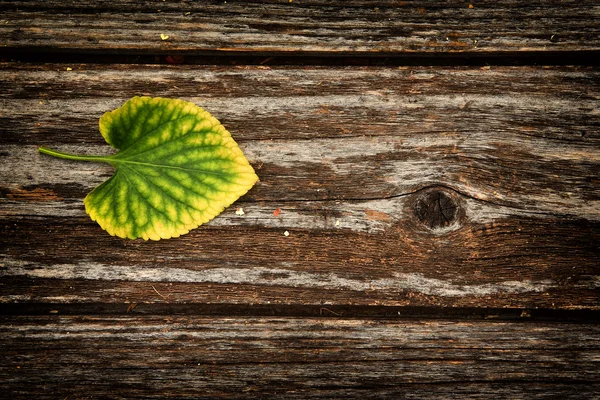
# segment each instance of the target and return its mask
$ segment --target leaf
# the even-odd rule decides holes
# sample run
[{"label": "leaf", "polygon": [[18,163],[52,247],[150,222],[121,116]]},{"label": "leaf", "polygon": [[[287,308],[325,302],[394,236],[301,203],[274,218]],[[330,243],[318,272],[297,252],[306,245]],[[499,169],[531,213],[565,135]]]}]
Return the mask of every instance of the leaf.
[{"label": "leaf", "polygon": [[72,160],[103,162],[111,164],[115,170],[114,175],[89,193],[84,200],[86,211],[109,234],[132,239],[139,238],[157,240],[180,236],[214,218],[246,192],[257,182],[258,178],[242,152],[227,130],[209,113],[192,103],[174,99],[139,97],[134,97],[118,109],[104,114],[100,119],[100,131],[107,142],[119,152],[110,156],[84,156],[67,154],[40,147],[41,153]]}]

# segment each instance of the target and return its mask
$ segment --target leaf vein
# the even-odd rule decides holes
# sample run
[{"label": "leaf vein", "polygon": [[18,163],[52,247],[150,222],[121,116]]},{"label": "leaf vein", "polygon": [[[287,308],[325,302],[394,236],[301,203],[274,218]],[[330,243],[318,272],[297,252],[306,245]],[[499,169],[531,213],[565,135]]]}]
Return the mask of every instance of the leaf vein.
[{"label": "leaf vein", "polygon": [[[142,174],[135,170],[136,169],[128,168],[135,174],[140,177],[144,180],[150,185],[158,189],[162,193],[176,202],[185,206],[196,210],[202,213],[206,211],[197,208],[178,199],[173,196],[167,191],[162,188]],[[177,224],[177,220],[172,220],[167,214],[164,210],[161,210],[152,205],[146,197],[133,185],[134,189],[145,201],[149,205],[158,212],[166,217],[170,221]],[[129,179],[127,177],[128,181],[129,183]]]}]

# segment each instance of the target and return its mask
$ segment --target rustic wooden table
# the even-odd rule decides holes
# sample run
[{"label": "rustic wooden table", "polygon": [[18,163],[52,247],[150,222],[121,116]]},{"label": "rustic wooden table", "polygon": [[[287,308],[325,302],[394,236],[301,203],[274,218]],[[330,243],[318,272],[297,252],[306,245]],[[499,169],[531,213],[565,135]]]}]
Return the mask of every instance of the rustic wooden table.
[{"label": "rustic wooden table", "polygon": [[[600,7],[596,1],[495,2],[351,1],[337,3],[312,0],[203,2],[63,0],[33,1],[6,0],[0,8],[0,397],[15,399],[160,398],[529,398],[600,398],[600,69]],[[183,98],[202,106],[225,123],[262,179],[251,191],[212,222],[178,239],[154,242],[124,240],[109,236],[87,217],[81,199],[113,172],[109,166],[55,160],[37,153],[38,145],[79,153],[110,152],[98,131],[98,117],[135,95]]]}]

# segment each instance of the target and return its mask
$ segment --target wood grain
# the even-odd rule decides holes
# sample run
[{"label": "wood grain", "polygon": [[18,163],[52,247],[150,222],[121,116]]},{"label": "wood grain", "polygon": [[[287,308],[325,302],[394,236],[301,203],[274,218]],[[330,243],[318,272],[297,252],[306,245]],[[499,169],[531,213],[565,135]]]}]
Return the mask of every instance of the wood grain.
[{"label": "wood grain", "polygon": [[[465,68],[417,67],[405,68],[335,68],[185,67],[80,65],[67,72],[64,65],[18,66],[6,63],[0,77],[4,90],[0,95],[5,186],[42,185],[52,179],[39,174],[59,174],[64,164],[46,158],[42,169],[34,145],[57,145],[66,150],[100,152],[105,144],[98,132],[97,121],[101,114],[117,107],[134,94],[185,98],[200,104],[219,118],[232,132],[258,170],[263,181],[252,194],[253,199],[267,201],[369,199],[396,196],[412,192],[428,185],[445,184],[467,195],[498,204],[541,212],[576,213],[591,220],[597,212],[598,188],[598,150],[600,146],[599,75],[595,69],[570,67],[542,68],[523,67]],[[57,189],[61,198],[80,184],[79,196],[103,180],[110,172],[81,164],[80,178],[64,180],[72,185]],[[16,156],[17,150],[31,152],[25,157]],[[10,165],[23,165],[16,172]],[[517,192],[518,202],[510,197]]]},{"label": "wood grain", "polygon": [[[467,2],[274,0],[264,1],[43,1],[12,0],[0,2],[0,388],[0,399],[167,398],[246,398],[285,399],[350,398],[462,399],[594,399],[600,394],[600,74],[596,58],[600,51],[599,5],[594,1]],[[112,173],[111,167],[52,159],[38,154],[40,144],[69,152],[106,154],[111,151],[98,133],[98,117],[136,95],[185,98],[202,106],[226,124],[262,179],[245,197],[213,221],[178,239],[156,242],[131,241],[110,237],[86,216],[81,199]]]},{"label": "wood grain", "polygon": [[[407,68],[181,67],[77,65],[72,72],[59,65],[8,65],[0,74],[5,89],[0,95],[3,122],[0,171],[2,250],[2,302],[170,302],[174,303],[415,305],[461,307],[598,308],[600,196],[597,174],[600,170],[599,91],[597,70],[580,67]],[[132,242],[109,237],[86,217],[80,199],[111,174],[110,167],[54,160],[37,154],[37,144],[74,152],[102,153],[108,151],[96,128],[98,116],[118,106],[134,93],[160,96],[182,96],[204,106],[224,121],[257,170],[262,181],[232,208],[206,226],[180,239],[156,243]],[[441,193],[451,199],[457,212],[447,224],[433,228],[422,221],[419,202]],[[234,207],[243,207],[245,214],[236,216]]]},{"label": "wood grain", "polygon": [[287,238],[281,229],[233,227],[199,229],[178,240],[155,243],[127,242],[110,237],[84,218],[51,221],[23,221],[5,220],[2,227],[3,240],[2,301],[97,302],[122,303],[140,302],[209,303],[413,305],[477,307],[539,307],[577,309],[582,307],[597,308],[598,224],[571,224],[560,221],[507,220],[492,224],[471,226],[446,235],[434,235],[406,225],[400,225],[383,234],[353,233],[347,231],[296,229]]},{"label": "wood grain", "polygon": [[364,1],[326,2],[320,1],[198,2],[76,1],[52,1],[41,2],[19,1],[3,1],[0,5],[0,44],[6,49],[88,52],[154,53],[183,52],[262,53],[283,54],[297,52],[323,53],[329,55],[363,52],[376,54],[411,53],[447,54],[452,53],[534,52],[600,50],[600,31],[597,24],[600,8],[596,1],[530,1],[525,3],[508,0],[486,3],[458,3],[415,1],[381,1],[376,3]]},{"label": "wood grain", "polygon": [[178,398],[333,398],[481,398],[482,393],[494,397],[564,398],[573,399],[593,398],[598,389],[600,345],[598,325],[551,323],[469,322],[300,318],[245,318],[122,316],[45,316],[2,316],[0,320],[0,376],[4,394],[14,398],[99,398],[107,393],[128,398],[158,398],[169,392]]}]

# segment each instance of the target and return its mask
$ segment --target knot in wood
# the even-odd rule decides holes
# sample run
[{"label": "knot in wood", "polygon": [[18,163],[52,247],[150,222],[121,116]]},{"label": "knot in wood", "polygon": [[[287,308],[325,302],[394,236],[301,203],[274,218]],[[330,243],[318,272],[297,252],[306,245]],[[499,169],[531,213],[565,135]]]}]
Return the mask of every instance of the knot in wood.
[{"label": "knot in wood", "polygon": [[419,196],[415,204],[415,211],[418,218],[422,223],[430,229],[434,230],[446,228],[457,222],[459,206],[453,195],[442,190],[435,189],[429,190]]}]

